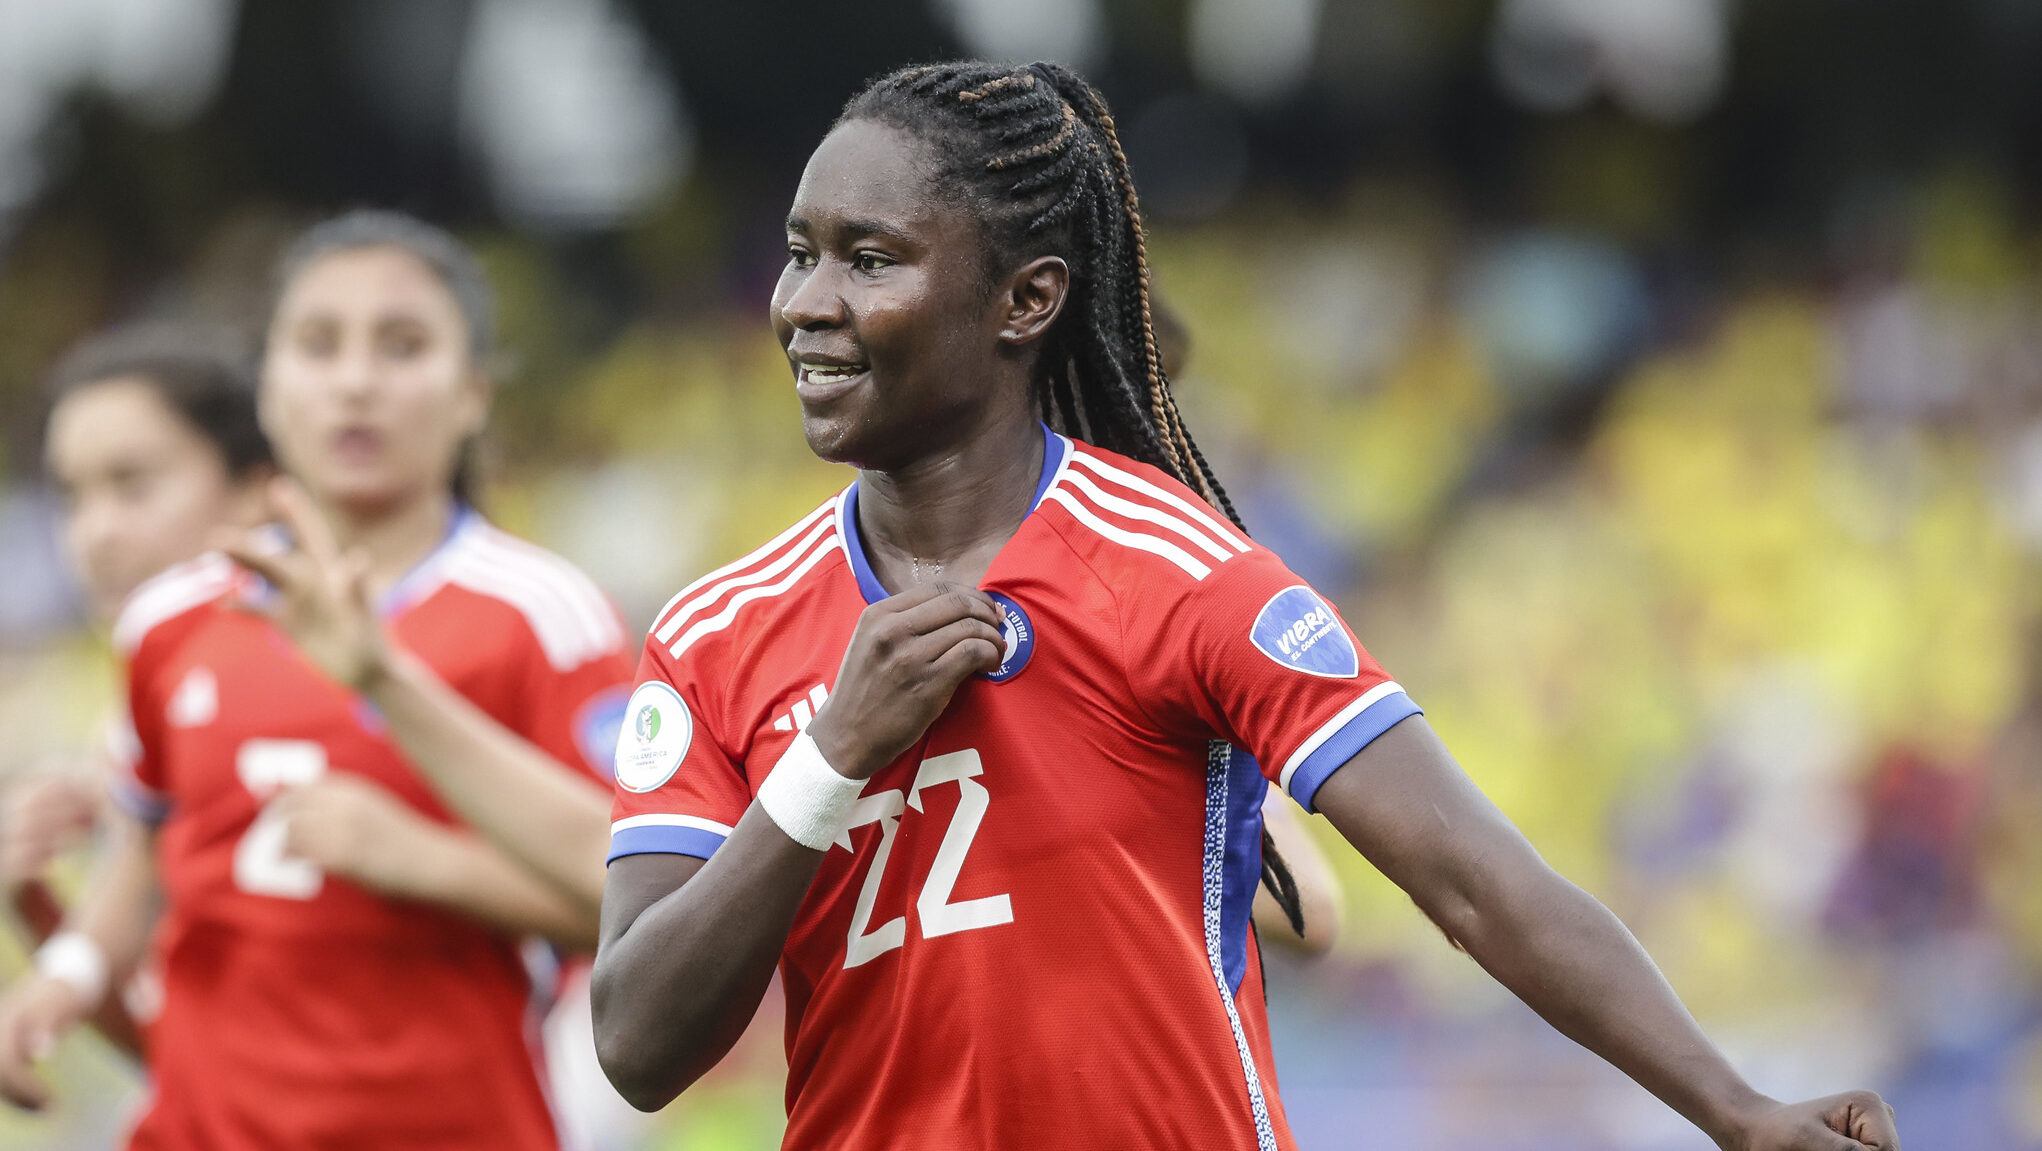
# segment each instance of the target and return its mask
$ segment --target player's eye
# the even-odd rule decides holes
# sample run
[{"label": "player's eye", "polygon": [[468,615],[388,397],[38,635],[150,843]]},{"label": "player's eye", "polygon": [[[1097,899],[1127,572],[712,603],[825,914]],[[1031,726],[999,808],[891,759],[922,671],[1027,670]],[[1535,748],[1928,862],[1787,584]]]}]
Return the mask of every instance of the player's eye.
[{"label": "player's eye", "polygon": [[854,265],[859,271],[868,273],[880,271],[893,265],[895,261],[881,254],[873,252],[859,252],[855,258]]},{"label": "player's eye", "polygon": [[119,502],[131,504],[141,502],[150,491],[152,476],[148,468],[137,467],[127,467],[115,471],[109,478],[109,487]]},{"label": "player's eye", "polygon": [[798,245],[790,244],[788,248],[789,261],[794,267],[807,268],[813,266],[815,259],[813,253]]},{"label": "player's eye", "polygon": [[378,350],[385,357],[396,360],[408,360],[422,353],[429,343],[429,336],[419,325],[408,323],[390,324],[378,333]]}]

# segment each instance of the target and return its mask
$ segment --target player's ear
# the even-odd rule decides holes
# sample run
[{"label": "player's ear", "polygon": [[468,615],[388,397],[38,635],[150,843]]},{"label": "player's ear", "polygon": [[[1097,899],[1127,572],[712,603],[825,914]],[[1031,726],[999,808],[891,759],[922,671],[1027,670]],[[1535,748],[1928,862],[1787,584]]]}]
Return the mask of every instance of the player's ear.
[{"label": "player's ear", "polygon": [[995,295],[1001,312],[1000,341],[1010,346],[1026,345],[1040,339],[1056,320],[1068,296],[1070,285],[1070,268],[1063,258],[1051,255],[1029,260],[1013,272]]}]

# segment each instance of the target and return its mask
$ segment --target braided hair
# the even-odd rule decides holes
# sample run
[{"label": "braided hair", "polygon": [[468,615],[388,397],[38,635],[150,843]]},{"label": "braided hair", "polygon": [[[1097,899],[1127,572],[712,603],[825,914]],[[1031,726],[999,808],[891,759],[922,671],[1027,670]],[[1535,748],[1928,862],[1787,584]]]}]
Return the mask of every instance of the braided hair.
[{"label": "braided hair", "polygon": [[[905,68],[875,80],[848,102],[837,124],[866,119],[901,129],[931,145],[937,192],[960,204],[980,223],[983,289],[990,293],[999,274],[1039,255],[1064,257],[1072,276],[1065,314],[1054,324],[1036,364],[1036,384],[1045,419],[1059,431],[1160,468],[1198,493],[1240,527],[1241,518],[1182,419],[1162,364],[1139,201],[1115,122],[1100,92],[1059,64],[1039,63],[1017,68],[965,60]],[[1262,845],[1263,883],[1277,899],[1295,932],[1304,933],[1303,915],[1296,883],[1265,828]],[[1216,740],[1209,749],[1209,764],[1223,766],[1232,749]]]}]

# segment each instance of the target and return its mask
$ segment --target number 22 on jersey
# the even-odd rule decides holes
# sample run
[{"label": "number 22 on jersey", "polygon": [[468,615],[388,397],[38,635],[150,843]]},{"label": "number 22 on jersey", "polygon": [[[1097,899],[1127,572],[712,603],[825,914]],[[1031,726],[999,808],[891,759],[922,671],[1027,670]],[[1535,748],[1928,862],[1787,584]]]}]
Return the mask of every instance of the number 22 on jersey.
[{"label": "number 22 on jersey", "polygon": [[880,824],[882,837],[856,901],[848,935],[844,968],[854,968],[905,944],[906,916],[898,916],[868,931],[883,877],[905,808],[921,812],[923,790],[954,781],[960,790],[959,801],[915,905],[924,939],[1012,922],[1013,916],[1008,893],[952,903],[950,896],[990,805],[990,792],[976,779],[985,769],[975,748],[925,758],[907,792],[894,790],[861,797],[854,806],[849,824],[837,846],[850,847],[848,831],[872,823]]}]

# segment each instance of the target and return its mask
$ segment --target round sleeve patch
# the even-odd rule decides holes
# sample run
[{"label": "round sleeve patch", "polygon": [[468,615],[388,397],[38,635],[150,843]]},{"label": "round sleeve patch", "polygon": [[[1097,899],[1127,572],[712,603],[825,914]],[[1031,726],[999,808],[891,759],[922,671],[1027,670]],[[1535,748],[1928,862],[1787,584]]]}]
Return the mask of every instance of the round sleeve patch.
[{"label": "round sleeve patch", "polygon": [[1251,629],[1251,640],[1256,648],[1278,664],[1297,671],[1328,678],[1352,678],[1359,674],[1360,664],[1358,649],[1331,607],[1306,585],[1294,585],[1275,594],[1261,609]]},{"label": "round sleeve patch", "polygon": [[649,792],[663,785],[675,774],[691,743],[693,722],[690,712],[675,689],[667,683],[655,680],[642,683],[632,694],[626,706],[623,725],[616,742],[615,775],[619,785],[632,792]]}]

